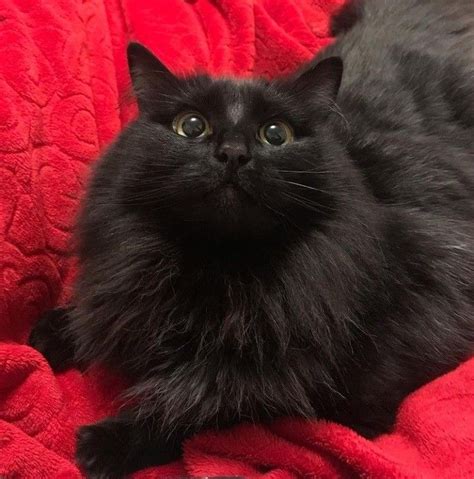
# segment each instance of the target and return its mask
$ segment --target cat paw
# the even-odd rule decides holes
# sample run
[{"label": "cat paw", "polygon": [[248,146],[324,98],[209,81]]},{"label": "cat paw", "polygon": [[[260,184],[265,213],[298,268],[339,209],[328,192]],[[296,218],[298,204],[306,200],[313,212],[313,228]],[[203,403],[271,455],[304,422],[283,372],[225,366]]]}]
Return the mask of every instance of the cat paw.
[{"label": "cat paw", "polygon": [[72,341],[65,337],[64,330],[65,323],[68,319],[68,314],[67,310],[57,309],[48,312],[36,323],[28,339],[28,344],[40,352],[47,360],[53,370],[57,372],[67,369],[73,366],[74,352]]},{"label": "cat paw", "polygon": [[120,437],[119,432],[114,422],[106,420],[100,423],[82,427],[79,430],[77,436],[76,457],[76,461],[81,468],[85,472],[87,479],[123,479],[126,475],[126,470],[124,461],[128,453],[123,437]]}]

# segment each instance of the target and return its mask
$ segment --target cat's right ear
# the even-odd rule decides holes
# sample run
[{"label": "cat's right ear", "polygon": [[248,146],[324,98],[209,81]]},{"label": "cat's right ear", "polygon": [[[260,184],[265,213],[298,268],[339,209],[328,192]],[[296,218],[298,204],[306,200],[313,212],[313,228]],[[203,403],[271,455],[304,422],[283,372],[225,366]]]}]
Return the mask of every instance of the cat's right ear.
[{"label": "cat's right ear", "polygon": [[342,79],[343,71],[343,63],[341,58],[337,57],[329,57],[311,66],[297,76],[294,80],[292,87],[294,93],[306,96],[322,105],[330,105],[336,100]]},{"label": "cat's right ear", "polygon": [[140,111],[145,111],[163,95],[169,94],[176,90],[177,82],[177,78],[168,69],[154,54],[141,44],[137,43],[130,43],[127,50],[128,64],[134,92],[137,100]]}]

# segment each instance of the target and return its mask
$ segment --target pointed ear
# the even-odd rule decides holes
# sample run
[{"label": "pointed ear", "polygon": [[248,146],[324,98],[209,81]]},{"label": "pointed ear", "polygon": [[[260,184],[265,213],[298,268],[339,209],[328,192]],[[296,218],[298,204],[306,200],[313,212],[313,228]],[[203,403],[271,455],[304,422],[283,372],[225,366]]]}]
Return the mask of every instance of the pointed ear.
[{"label": "pointed ear", "polygon": [[312,95],[317,101],[326,102],[329,104],[335,101],[340,87],[343,71],[343,63],[340,57],[329,57],[312,66],[297,77],[294,82],[295,91],[299,94]]},{"label": "pointed ear", "polygon": [[138,43],[130,43],[127,50],[128,64],[134,92],[137,99],[140,111],[146,111],[150,104],[156,103],[156,99],[160,95],[176,89],[177,78],[168,70],[166,66],[162,63],[145,47]]}]

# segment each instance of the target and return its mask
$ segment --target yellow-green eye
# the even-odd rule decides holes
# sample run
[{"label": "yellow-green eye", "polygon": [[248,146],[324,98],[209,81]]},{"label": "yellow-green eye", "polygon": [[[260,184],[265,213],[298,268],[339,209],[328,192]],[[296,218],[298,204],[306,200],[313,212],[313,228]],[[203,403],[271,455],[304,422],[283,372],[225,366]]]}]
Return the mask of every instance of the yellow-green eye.
[{"label": "yellow-green eye", "polygon": [[172,125],[173,129],[178,135],[189,138],[198,138],[210,135],[212,131],[208,122],[200,113],[194,112],[185,112],[177,115],[173,121]]},{"label": "yellow-green eye", "polygon": [[290,125],[282,121],[272,121],[265,124],[260,128],[258,133],[258,137],[262,143],[267,144],[274,146],[281,146],[292,142],[294,138],[293,130]]}]

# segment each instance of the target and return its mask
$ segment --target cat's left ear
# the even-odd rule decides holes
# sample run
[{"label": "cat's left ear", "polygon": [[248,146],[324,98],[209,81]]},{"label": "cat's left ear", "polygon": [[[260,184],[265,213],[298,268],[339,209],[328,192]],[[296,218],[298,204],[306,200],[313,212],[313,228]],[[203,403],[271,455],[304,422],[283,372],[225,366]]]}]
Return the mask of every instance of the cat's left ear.
[{"label": "cat's left ear", "polygon": [[295,78],[293,87],[295,92],[301,94],[309,95],[318,101],[331,103],[336,100],[342,79],[343,71],[343,63],[341,58],[337,57],[329,57],[313,65]]},{"label": "cat's left ear", "polygon": [[146,111],[162,94],[169,94],[176,89],[178,80],[170,71],[154,54],[141,44],[137,43],[129,43],[127,51],[128,63],[134,92],[136,97],[140,111]]}]

